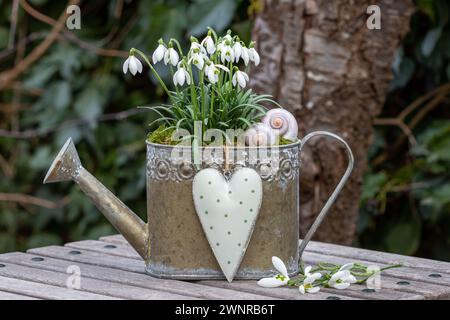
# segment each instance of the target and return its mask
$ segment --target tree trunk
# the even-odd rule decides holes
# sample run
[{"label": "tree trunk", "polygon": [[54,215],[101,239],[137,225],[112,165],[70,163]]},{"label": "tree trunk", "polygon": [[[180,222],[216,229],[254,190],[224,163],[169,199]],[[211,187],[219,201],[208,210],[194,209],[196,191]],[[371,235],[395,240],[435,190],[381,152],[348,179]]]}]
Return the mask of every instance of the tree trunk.
[{"label": "tree trunk", "polygon": [[[299,123],[300,138],[310,131],[322,129],[340,134],[349,144],[355,156],[356,164],[351,177],[328,216],[316,234],[315,239],[322,241],[350,244],[355,233],[363,174],[366,167],[366,154],[373,137],[372,121],[381,111],[392,75],[391,66],[395,52],[403,36],[407,33],[413,6],[410,0],[289,0],[281,1],[261,0],[262,9],[257,15],[253,31],[253,38],[261,58],[261,64],[251,70],[251,85],[257,92],[272,94],[281,105],[295,114]],[[339,144],[328,139],[318,138],[311,142],[311,148],[305,148],[302,158],[303,164],[301,171],[301,235],[305,234],[345,170],[348,161]],[[366,13],[368,5],[377,4],[381,10],[381,30],[370,30],[365,24],[370,15]]]}]

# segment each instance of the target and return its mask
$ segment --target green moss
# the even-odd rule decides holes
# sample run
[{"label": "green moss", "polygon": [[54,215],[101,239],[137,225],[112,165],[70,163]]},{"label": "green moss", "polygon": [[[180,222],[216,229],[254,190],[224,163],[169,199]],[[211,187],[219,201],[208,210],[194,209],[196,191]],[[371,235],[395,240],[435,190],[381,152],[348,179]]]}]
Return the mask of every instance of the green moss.
[{"label": "green moss", "polygon": [[294,141],[281,137],[279,143],[279,145],[286,145],[294,143],[296,141]]},{"label": "green moss", "polygon": [[[171,139],[172,135],[175,130],[174,128],[167,128],[163,125],[160,125],[157,129],[152,132],[148,133],[147,139],[149,142],[161,144],[166,145],[175,145],[179,143],[179,141],[173,140]],[[294,143],[296,141],[294,141],[280,137],[279,145],[286,145]],[[204,141],[203,140],[203,145],[206,146],[209,144]]]},{"label": "green moss", "polygon": [[149,142],[167,145],[175,145],[179,142],[171,139],[172,135],[175,130],[174,128],[167,128],[163,125],[160,125],[157,129],[152,132],[148,133],[147,139]]}]

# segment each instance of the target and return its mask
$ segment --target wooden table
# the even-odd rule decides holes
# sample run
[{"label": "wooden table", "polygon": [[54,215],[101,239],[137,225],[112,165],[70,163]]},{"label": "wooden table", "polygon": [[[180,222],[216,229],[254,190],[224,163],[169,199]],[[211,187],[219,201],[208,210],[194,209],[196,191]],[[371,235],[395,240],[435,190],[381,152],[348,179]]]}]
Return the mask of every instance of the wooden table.
[{"label": "wooden table", "polygon": [[[31,249],[26,253],[18,252],[0,254],[0,299],[247,299],[406,299],[450,299],[450,263],[373,251],[311,241],[304,254],[304,263],[309,264],[320,262],[332,262],[342,264],[349,262],[358,262],[382,267],[388,264],[402,263],[404,267],[383,271],[381,279],[382,288],[378,290],[367,289],[365,285],[353,285],[347,290],[323,289],[318,294],[302,295],[294,288],[282,288],[270,289],[258,287],[255,281],[234,281],[230,284],[225,281],[189,281],[166,280],[150,277],[144,273],[144,262],[120,235],[101,237],[99,241],[90,240],[68,243],[64,246],[53,246]],[[77,266],[81,273],[81,290],[67,288],[68,270],[69,266]]]}]

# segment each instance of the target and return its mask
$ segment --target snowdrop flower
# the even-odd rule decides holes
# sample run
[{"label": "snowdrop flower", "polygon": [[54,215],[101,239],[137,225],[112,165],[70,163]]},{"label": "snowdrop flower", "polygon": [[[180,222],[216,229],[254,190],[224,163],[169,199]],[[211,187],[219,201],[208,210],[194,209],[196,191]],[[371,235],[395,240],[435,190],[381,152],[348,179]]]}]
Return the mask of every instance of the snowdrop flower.
[{"label": "snowdrop flower", "polygon": [[245,72],[241,71],[236,71],[233,76],[232,78],[232,82],[234,86],[239,85],[239,87],[244,88],[246,87],[246,82],[250,81],[249,80],[249,77]]},{"label": "snowdrop flower", "polygon": [[270,278],[266,278],[260,279],[257,283],[259,286],[269,288],[273,288],[283,286],[287,284],[289,280],[289,278],[285,264],[283,263],[281,259],[273,255],[272,260],[273,266],[274,266],[276,270],[280,272],[280,274]]},{"label": "snowdrop flower", "polygon": [[182,86],[186,82],[189,86],[191,82],[190,74],[189,76],[189,74],[183,66],[179,64],[178,67],[178,69],[173,76],[173,81],[176,86],[178,85]]},{"label": "snowdrop flower", "polygon": [[204,47],[200,44],[197,42],[195,41],[191,43],[190,52],[194,54],[198,54],[200,53],[204,55],[206,55],[206,51]]},{"label": "snowdrop flower", "polygon": [[216,48],[214,42],[214,41],[211,36],[211,35],[208,34],[202,41],[201,44],[202,46],[206,47],[207,52],[211,55],[212,54],[215,52]]},{"label": "snowdrop flower", "polygon": [[218,82],[218,78],[220,71],[219,69],[221,69],[225,71],[225,72],[229,72],[229,69],[226,67],[222,65],[218,64],[210,64],[205,67],[205,73],[207,76],[209,81],[214,84]]},{"label": "snowdrop flower", "polygon": [[312,268],[312,266],[307,266],[304,270],[304,275],[307,277],[314,277],[316,279],[320,279],[322,276],[322,274],[318,272],[311,274],[310,272]]},{"label": "snowdrop flower", "polygon": [[232,41],[232,38],[230,34],[231,31],[229,29],[228,32],[223,38],[224,41]]},{"label": "snowdrop flower", "polygon": [[241,56],[243,49],[242,45],[241,45],[240,41],[236,41],[232,48],[234,53],[235,60],[236,64],[239,60]]},{"label": "snowdrop flower", "polygon": [[220,46],[221,55],[221,59],[222,63],[225,63],[225,61],[229,62],[234,60],[234,52],[232,48],[229,44],[228,42],[226,43],[222,43]]},{"label": "snowdrop flower", "polygon": [[194,53],[191,57],[188,62],[190,65],[191,63],[194,65],[200,70],[202,70],[205,62],[205,60],[202,54],[196,53]]},{"label": "snowdrop flower", "polygon": [[249,57],[251,59],[249,60],[254,62],[255,66],[258,66],[260,62],[260,57],[256,50],[254,48],[254,43],[252,42],[248,51]]},{"label": "snowdrop flower", "polygon": [[335,273],[328,282],[328,286],[338,289],[345,289],[349,287],[352,283],[356,283],[356,278],[352,275],[351,275],[350,271],[346,270],[342,270]]},{"label": "snowdrop flower", "polygon": [[130,72],[133,76],[137,74],[135,73],[141,73],[143,68],[142,64],[139,59],[134,56],[135,55],[130,55],[125,61],[123,65],[123,72],[125,75],[129,69]]},{"label": "snowdrop flower", "polygon": [[171,47],[169,47],[166,51],[164,55],[164,63],[166,66],[169,62],[172,66],[176,66],[178,64],[179,60],[179,56],[175,49],[174,49]]},{"label": "snowdrop flower", "polygon": [[241,56],[242,60],[243,60],[245,65],[247,66],[249,62],[250,59],[249,54],[249,49],[245,47],[242,48]]},{"label": "snowdrop flower", "polygon": [[307,276],[303,282],[303,284],[299,286],[299,291],[301,294],[310,293],[316,293],[320,291],[320,288],[317,286],[313,286],[314,281],[322,277],[320,273],[315,273],[315,274],[308,276]]},{"label": "snowdrop flower", "polygon": [[164,57],[167,50],[167,49],[162,40],[163,39],[160,39],[158,47],[157,47],[152,56],[153,65],[154,64],[155,64],[162,60],[163,60]]}]

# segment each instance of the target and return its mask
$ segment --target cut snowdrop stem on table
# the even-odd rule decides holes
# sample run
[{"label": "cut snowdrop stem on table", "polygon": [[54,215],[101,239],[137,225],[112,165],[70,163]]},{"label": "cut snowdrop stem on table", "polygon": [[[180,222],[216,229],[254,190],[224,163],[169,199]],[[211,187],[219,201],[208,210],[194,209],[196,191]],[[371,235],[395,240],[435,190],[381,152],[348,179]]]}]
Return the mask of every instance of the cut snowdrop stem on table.
[{"label": "cut snowdrop stem on table", "polygon": [[286,266],[280,258],[275,256],[271,258],[274,268],[280,273],[270,277],[261,279],[257,283],[260,287],[273,288],[286,286],[298,287],[300,294],[315,293],[319,292],[321,287],[328,288],[332,288],[342,290],[346,289],[353,284],[362,284],[377,273],[388,269],[401,267],[401,264],[393,265],[385,267],[376,271],[369,271],[368,266],[360,263],[349,263],[341,265],[330,263],[319,263],[315,266],[308,266],[304,267],[301,263],[301,273],[295,277],[290,278]]}]

